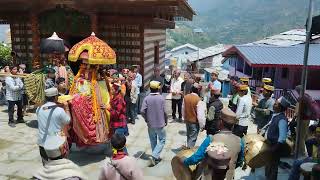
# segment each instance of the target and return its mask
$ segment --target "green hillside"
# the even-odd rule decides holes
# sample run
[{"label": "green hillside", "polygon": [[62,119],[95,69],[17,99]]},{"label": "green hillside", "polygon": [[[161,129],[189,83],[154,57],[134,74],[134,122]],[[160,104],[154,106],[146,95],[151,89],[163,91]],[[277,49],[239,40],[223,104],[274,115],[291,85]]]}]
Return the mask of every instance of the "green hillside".
[{"label": "green hillside", "polygon": [[[202,47],[218,43],[233,44],[237,44],[246,43],[258,40],[268,36],[295,28],[304,28],[306,20],[308,4],[309,0],[227,0],[205,0],[203,1],[195,0],[190,1],[191,6],[195,8],[198,14],[192,22],[177,22],[178,29],[168,31],[169,37],[167,45],[168,49],[169,49],[175,46],[189,42]],[[195,28],[201,28],[206,32],[200,37],[198,35],[193,38],[186,36],[187,32],[191,32]],[[316,15],[320,14],[320,0],[314,0],[315,4],[314,14]]]}]

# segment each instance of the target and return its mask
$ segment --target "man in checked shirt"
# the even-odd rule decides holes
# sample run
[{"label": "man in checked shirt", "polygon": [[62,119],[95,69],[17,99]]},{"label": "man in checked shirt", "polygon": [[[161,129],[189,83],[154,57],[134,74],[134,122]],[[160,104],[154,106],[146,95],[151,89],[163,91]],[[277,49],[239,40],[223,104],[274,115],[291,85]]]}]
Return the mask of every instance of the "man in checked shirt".
[{"label": "man in checked shirt", "polygon": [[[14,116],[14,107],[16,104],[18,108],[17,110],[17,114],[18,118],[17,119],[17,123],[24,123],[22,109],[22,92],[24,84],[20,78],[9,76],[7,76],[5,80],[6,84],[6,98],[8,101],[8,110],[9,120],[8,125],[11,127],[15,127]],[[13,75],[17,75],[18,69],[18,67],[17,66],[13,66],[10,68],[12,76]]]}]

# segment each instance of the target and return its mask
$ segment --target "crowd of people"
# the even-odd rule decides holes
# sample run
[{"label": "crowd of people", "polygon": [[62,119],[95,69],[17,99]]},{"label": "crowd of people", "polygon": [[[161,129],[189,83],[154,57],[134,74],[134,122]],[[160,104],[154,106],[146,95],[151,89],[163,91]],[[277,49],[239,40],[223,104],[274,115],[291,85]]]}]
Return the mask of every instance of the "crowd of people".
[{"label": "crowd of people", "polygon": [[[113,151],[112,157],[107,159],[107,164],[101,171],[99,179],[111,180],[122,179],[143,179],[143,174],[134,159],[129,156],[126,146],[126,138],[129,134],[128,123],[135,124],[139,112],[147,124],[152,153],[150,157],[150,168],[161,162],[161,154],[166,142],[166,128],[169,118],[165,108],[166,101],[162,93],[169,93],[172,104],[172,122],[184,122],[186,126],[186,144],[181,146],[178,150],[186,150],[194,148],[200,131],[206,131],[207,136],[191,157],[181,157],[181,163],[185,166],[202,164],[208,156],[208,147],[213,143],[222,143],[230,150],[230,160],[227,166],[223,166],[226,171],[226,179],[233,179],[235,168],[243,165],[245,149],[244,137],[248,132],[248,127],[252,120],[257,126],[257,134],[264,134],[271,151],[274,155],[265,168],[267,179],[277,179],[277,173],[288,133],[288,119],[285,114],[286,110],[292,105],[284,96],[274,100],[272,81],[270,78],[262,78],[263,85],[256,90],[257,94],[252,91],[249,86],[249,79],[245,77],[239,78],[235,76],[230,77],[231,90],[229,104],[226,108],[221,100],[222,83],[218,80],[219,72],[215,71],[211,73],[211,81],[204,86],[193,74],[185,73],[183,79],[179,70],[172,71],[169,78],[162,76],[159,67],[154,67],[154,74],[148,84],[150,91],[147,96],[142,98],[141,93],[144,86],[138,65],[130,69],[114,70],[99,68],[100,79],[104,79],[108,84],[107,88],[110,93],[110,107],[106,107],[110,112],[110,125],[112,132],[111,143]],[[68,103],[61,104],[57,102],[59,96],[68,94],[65,77],[57,76],[57,69],[49,66],[46,70],[47,77],[45,81],[45,103],[36,110],[39,131],[38,142],[40,154],[44,166],[34,175],[34,179],[87,179],[85,175],[81,173],[80,168],[67,158],[70,147],[65,136],[52,136],[52,134],[63,131],[66,125],[70,123],[70,112]],[[9,74],[5,78],[5,93],[8,103],[9,127],[15,127],[15,123],[23,123],[23,108],[25,99],[23,79],[15,75],[23,74],[25,66],[4,67],[3,72]],[[309,154],[311,146],[316,145],[319,152],[319,137],[320,128],[315,129],[316,134],[312,141],[308,141],[307,149]],[[309,162],[310,158],[301,161],[297,161],[292,169],[291,178],[296,180],[297,166],[303,162]],[[13,120],[14,106],[17,105],[17,121]]]}]

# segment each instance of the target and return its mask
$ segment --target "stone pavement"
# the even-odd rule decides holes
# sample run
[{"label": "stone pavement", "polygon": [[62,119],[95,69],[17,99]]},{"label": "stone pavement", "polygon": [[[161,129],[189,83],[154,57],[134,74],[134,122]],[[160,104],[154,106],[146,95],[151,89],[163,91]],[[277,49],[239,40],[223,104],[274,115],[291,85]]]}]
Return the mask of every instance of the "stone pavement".
[{"label": "stone pavement", "polygon": [[[6,106],[0,106],[0,180],[14,179],[16,180],[29,179],[38,168],[42,166],[37,144],[36,145],[37,135],[37,123],[35,113],[25,117],[27,124],[17,124],[17,128],[10,128],[7,124],[7,119]],[[181,123],[169,123],[166,128],[167,136],[166,144],[161,155],[164,160],[156,166],[151,168],[147,167],[148,165],[147,155],[151,154],[150,146],[147,131],[146,125],[141,116],[134,126],[130,124],[129,127],[130,135],[127,140],[127,147],[130,155],[138,158],[138,164],[143,170],[146,180],[170,180],[175,179],[172,172],[170,161],[175,154],[173,150],[186,143],[185,129],[185,125]],[[90,180],[97,179],[105,157],[111,153],[108,144],[98,146],[79,149],[73,147],[70,155],[70,159],[80,166],[83,171],[87,174]],[[236,171],[236,175],[235,179],[241,179],[260,180],[264,179],[264,168],[256,169],[255,173],[250,173],[250,168],[243,172],[239,167]],[[279,179],[287,179],[287,171],[280,170]],[[197,141],[198,146],[203,140],[205,136],[205,132],[201,132]],[[248,132],[255,132],[255,127],[253,124]],[[170,102],[166,107],[169,113],[170,109]]]}]

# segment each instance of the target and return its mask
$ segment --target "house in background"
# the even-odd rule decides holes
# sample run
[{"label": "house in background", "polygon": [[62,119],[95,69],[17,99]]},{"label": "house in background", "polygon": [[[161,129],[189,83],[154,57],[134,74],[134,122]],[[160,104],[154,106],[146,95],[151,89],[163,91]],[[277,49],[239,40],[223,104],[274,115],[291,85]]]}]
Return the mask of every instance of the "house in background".
[{"label": "house in background", "polygon": [[192,53],[198,51],[200,48],[191,44],[187,43],[187,44],[182,45],[174,48],[170,51],[166,53],[165,59],[168,61],[170,61],[170,64],[175,66],[179,69],[183,69],[183,70],[187,69],[187,56]]},{"label": "house in background", "polygon": [[223,64],[221,62],[224,58],[222,57],[222,53],[230,47],[232,47],[231,46],[220,44],[213,46],[203,49],[199,49],[201,50],[194,52],[190,54],[186,57],[189,63],[191,63],[193,70],[197,69],[201,72],[206,68],[210,68],[219,67]]},{"label": "house in background", "polygon": [[[301,77],[304,52],[304,45],[286,46],[288,47],[272,46],[250,45],[235,45],[222,54],[226,58],[223,60],[224,66],[229,68],[230,75],[236,75],[240,77],[245,76],[251,78],[250,85],[255,86],[259,86],[261,83],[261,79],[268,76],[274,80],[274,85],[276,89],[293,89],[301,83]],[[320,99],[320,84],[318,81],[318,77],[320,77],[320,44],[311,44],[310,46],[308,68],[307,93],[312,94],[315,99]]]}]

